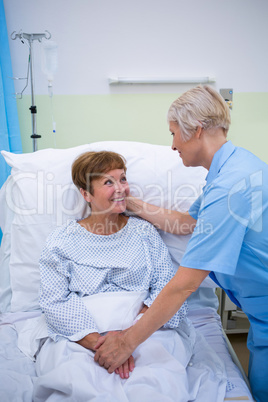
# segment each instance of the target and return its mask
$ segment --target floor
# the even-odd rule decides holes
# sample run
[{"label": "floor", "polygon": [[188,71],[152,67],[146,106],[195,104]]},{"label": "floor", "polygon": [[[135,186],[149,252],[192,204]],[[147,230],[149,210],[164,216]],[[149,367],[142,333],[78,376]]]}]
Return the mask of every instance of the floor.
[{"label": "floor", "polygon": [[246,333],[243,333],[239,334],[228,334],[228,337],[243,368],[247,376],[248,372],[248,368],[249,352],[247,348],[246,341],[247,343],[247,335]]}]

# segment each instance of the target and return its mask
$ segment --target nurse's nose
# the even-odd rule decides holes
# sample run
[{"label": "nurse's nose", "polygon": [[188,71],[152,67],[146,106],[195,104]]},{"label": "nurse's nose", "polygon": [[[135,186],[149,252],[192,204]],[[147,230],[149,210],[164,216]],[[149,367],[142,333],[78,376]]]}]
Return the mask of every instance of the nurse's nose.
[{"label": "nurse's nose", "polygon": [[173,136],[172,146],[171,147],[173,151],[176,151],[177,149],[174,144],[174,138]]}]

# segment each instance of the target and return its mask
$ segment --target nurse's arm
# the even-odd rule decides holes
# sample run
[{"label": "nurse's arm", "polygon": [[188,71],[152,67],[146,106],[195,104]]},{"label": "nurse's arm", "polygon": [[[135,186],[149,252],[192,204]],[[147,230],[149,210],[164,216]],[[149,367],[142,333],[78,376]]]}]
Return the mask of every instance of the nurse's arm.
[{"label": "nurse's arm", "polygon": [[110,374],[125,361],[131,355],[138,345],[145,341],[151,335],[168,321],[180,308],[186,299],[194,292],[209,273],[209,271],[195,269],[183,267],[179,267],[178,271],[166,286],[164,287],[150,307],[135,325],[124,331],[107,335],[99,338],[95,347],[97,350],[94,359],[102,366],[104,366]]},{"label": "nurse's arm", "polygon": [[127,202],[127,209],[132,212],[144,219],[150,222],[157,227],[157,228],[169,233],[183,235],[191,234],[194,229],[196,224],[196,220],[187,212],[183,213],[178,211],[165,209],[145,202],[141,200],[134,197],[128,197]]}]

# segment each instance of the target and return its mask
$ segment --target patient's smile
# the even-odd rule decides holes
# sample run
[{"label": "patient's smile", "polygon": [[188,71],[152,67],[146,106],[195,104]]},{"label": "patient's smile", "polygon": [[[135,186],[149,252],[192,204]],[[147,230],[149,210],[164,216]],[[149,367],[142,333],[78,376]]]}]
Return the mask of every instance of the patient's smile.
[{"label": "patient's smile", "polygon": [[125,200],[125,197],[120,197],[122,198],[116,198],[112,199],[112,201],[117,202],[121,202]]}]

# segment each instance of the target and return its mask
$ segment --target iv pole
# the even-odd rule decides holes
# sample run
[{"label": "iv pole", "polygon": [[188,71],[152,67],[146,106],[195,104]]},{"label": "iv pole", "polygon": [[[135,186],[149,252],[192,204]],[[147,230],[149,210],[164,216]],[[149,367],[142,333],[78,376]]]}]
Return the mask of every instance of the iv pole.
[{"label": "iv pole", "polygon": [[43,38],[50,39],[52,35],[48,31],[44,31],[47,33],[36,34],[32,33],[31,34],[27,33],[23,33],[21,32],[17,33],[14,31],[10,36],[12,40],[19,38],[23,44],[24,43],[23,39],[27,40],[29,44],[29,66],[30,70],[31,88],[31,107],[28,109],[31,111],[32,121],[32,133],[31,137],[33,140],[33,152],[37,151],[37,139],[42,136],[37,134],[36,122],[36,118],[37,108],[35,104],[34,87],[33,64],[33,59],[32,55],[33,51],[32,46],[34,40],[38,40],[40,43]]}]

